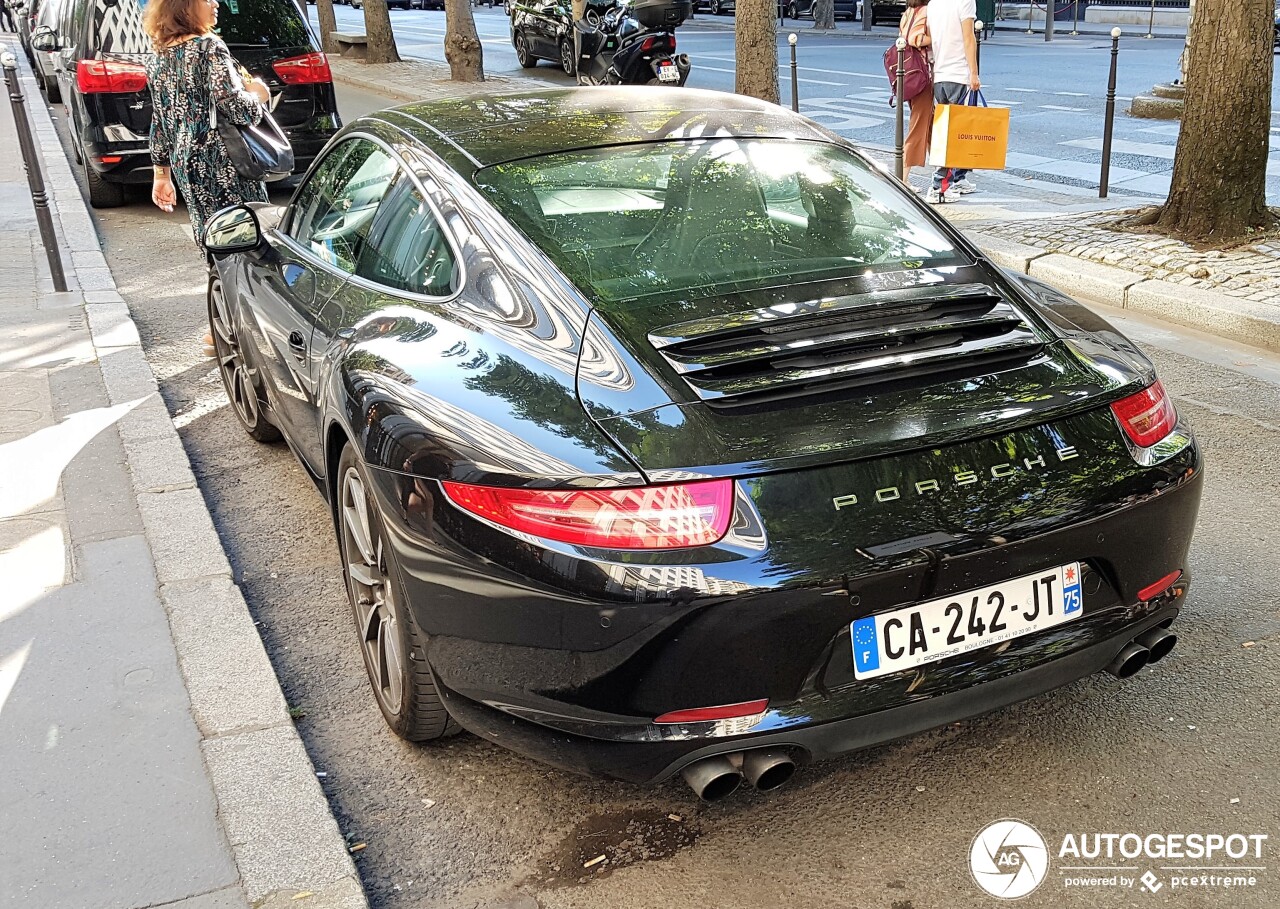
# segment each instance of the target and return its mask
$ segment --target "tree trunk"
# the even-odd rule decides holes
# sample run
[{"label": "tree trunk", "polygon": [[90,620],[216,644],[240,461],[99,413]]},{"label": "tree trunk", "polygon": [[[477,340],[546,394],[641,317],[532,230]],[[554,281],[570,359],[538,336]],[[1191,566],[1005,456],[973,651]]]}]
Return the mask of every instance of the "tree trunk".
[{"label": "tree trunk", "polygon": [[1166,232],[1192,242],[1227,242],[1245,236],[1249,230],[1270,225],[1271,217],[1266,206],[1266,175],[1272,82],[1273,0],[1197,0],[1186,62],[1187,89],[1169,196],[1156,224]]},{"label": "tree trunk", "polygon": [[775,103],[779,100],[777,47],[777,0],[738,0],[736,10],[736,81],[735,90],[739,93]]},{"label": "tree trunk", "polygon": [[827,30],[836,28],[835,21],[834,0],[816,0],[813,7],[814,23],[813,29]]},{"label": "tree trunk", "polygon": [[322,51],[328,54],[339,54],[339,49],[336,42],[331,35],[337,28],[335,15],[333,7],[333,0],[317,0],[317,9]]},{"label": "tree trunk", "polygon": [[400,62],[400,58],[390,20],[386,0],[364,0],[363,5],[367,42],[367,57],[366,62],[371,64]]},{"label": "tree trunk", "polygon": [[482,46],[476,29],[471,6],[469,0],[445,0],[446,30],[444,45],[445,57],[450,67],[452,80],[462,82],[484,82],[483,57]]},{"label": "tree trunk", "polygon": [[571,8],[573,21],[576,23],[585,17],[586,4],[586,0],[572,0]]}]

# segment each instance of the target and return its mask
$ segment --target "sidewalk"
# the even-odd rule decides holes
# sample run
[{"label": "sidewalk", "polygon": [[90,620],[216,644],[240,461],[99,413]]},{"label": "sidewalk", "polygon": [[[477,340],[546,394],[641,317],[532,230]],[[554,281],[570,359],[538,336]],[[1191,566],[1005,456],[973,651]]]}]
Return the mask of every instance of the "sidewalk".
[{"label": "sidewalk", "polygon": [[356,872],[293,724],[156,384],[46,110],[21,58],[22,85],[44,167],[70,291],[53,293],[8,102],[0,104],[0,380],[0,575],[0,839],[0,906],[39,909],[312,907],[366,909]]},{"label": "sidewalk", "polygon": [[[1108,223],[1121,211],[1157,204],[1162,199],[1129,195],[1099,201],[1096,191],[1029,179],[1002,172],[984,172],[976,176],[982,191],[940,208],[940,213],[964,230],[1002,266],[1044,280],[1081,299],[1134,310],[1246,344],[1280,351],[1280,244],[1270,240],[1226,252],[1200,252],[1169,238],[1108,230]],[[390,103],[491,93],[549,90],[548,82],[497,75],[480,84],[451,83],[447,64],[416,59],[395,64],[367,65],[334,58],[330,62],[336,80],[388,97]],[[892,149],[862,146],[888,170],[892,170]]]}]

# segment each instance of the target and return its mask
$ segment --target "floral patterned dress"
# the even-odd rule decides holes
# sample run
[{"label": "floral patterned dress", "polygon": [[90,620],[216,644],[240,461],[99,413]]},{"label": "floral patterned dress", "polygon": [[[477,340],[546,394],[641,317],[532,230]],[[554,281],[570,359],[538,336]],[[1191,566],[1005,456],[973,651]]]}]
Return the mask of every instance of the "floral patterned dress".
[{"label": "floral patterned dress", "polygon": [[264,183],[239,177],[216,128],[215,116],[243,126],[260,122],[264,109],[256,97],[245,89],[237,66],[222,39],[211,35],[188,39],[158,52],[148,66],[148,79],[153,105],[150,147],[153,165],[170,166],[173,181],[186,203],[196,241],[199,245],[207,220],[221,208],[249,201],[268,201]]}]

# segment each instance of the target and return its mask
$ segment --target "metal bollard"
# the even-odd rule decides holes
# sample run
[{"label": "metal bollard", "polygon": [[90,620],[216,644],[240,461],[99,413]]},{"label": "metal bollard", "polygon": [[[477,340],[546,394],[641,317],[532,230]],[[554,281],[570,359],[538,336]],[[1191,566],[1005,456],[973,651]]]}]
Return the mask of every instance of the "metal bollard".
[{"label": "metal bollard", "polygon": [[16,129],[27,175],[41,240],[45,248],[55,292],[66,292],[67,285],[47,198],[41,164],[41,160],[34,143],[16,68],[17,61],[6,45],[0,45],[0,65],[3,69],[5,83],[9,93]]},{"label": "metal bollard", "polygon": [[975,61],[977,65],[979,73],[981,72],[981,52],[983,37],[984,22],[979,19],[974,22],[975,40]]},{"label": "metal bollard", "polygon": [[799,109],[798,75],[797,56],[796,46],[797,46],[798,37],[796,33],[791,33],[788,37],[788,42],[790,46],[790,62],[791,84],[792,110],[798,113]]},{"label": "metal bollard", "polygon": [[905,39],[899,37],[895,44],[897,51],[896,84],[895,92],[897,101],[896,110],[895,141],[895,175],[900,182],[904,179],[904,110],[907,99],[903,98],[905,70],[904,63]]},{"label": "metal bollard", "polygon": [[1073,29],[1071,33],[1072,36],[1078,36],[1079,34],[1078,28],[1079,18],[1079,0],[1073,0]]},{"label": "metal bollard", "polygon": [[1057,0],[1046,0],[1046,20],[1044,38],[1045,42],[1051,42],[1053,39],[1055,27],[1056,11],[1054,5]]},{"label": "metal bollard", "polygon": [[1101,168],[1099,198],[1107,198],[1109,186],[1109,175],[1116,93],[1118,50],[1121,31],[1120,27],[1114,27],[1111,33],[1112,41],[1111,62],[1107,93]]},{"label": "metal bollard", "polygon": [[872,31],[874,20],[874,15],[873,0],[862,0],[861,6],[862,10],[862,30],[868,33]]},{"label": "metal bollard", "polygon": [[1146,39],[1152,39],[1154,36],[1154,19],[1156,8],[1156,0],[1151,0],[1150,16],[1149,21],[1149,27],[1148,32],[1145,36]]},{"label": "metal bollard", "polygon": [[1033,28],[1034,22],[1034,12],[1036,5],[1035,0],[1033,0],[1028,5],[1028,26],[1026,32],[1027,35],[1032,35],[1034,32]]}]

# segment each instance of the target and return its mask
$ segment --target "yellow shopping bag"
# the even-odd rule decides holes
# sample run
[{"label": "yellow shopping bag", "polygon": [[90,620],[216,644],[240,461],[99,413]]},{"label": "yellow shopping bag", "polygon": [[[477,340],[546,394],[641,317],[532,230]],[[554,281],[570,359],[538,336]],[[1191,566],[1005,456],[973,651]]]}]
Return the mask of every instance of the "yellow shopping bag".
[{"label": "yellow shopping bag", "polygon": [[996,170],[1004,169],[1008,144],[1009,112],[1007,108],[989,108],[979,92],[970,92],[970,103],[964,104],[937,105],[935,109],[929,158],[931,166],[971,170],[979,169]]}]

